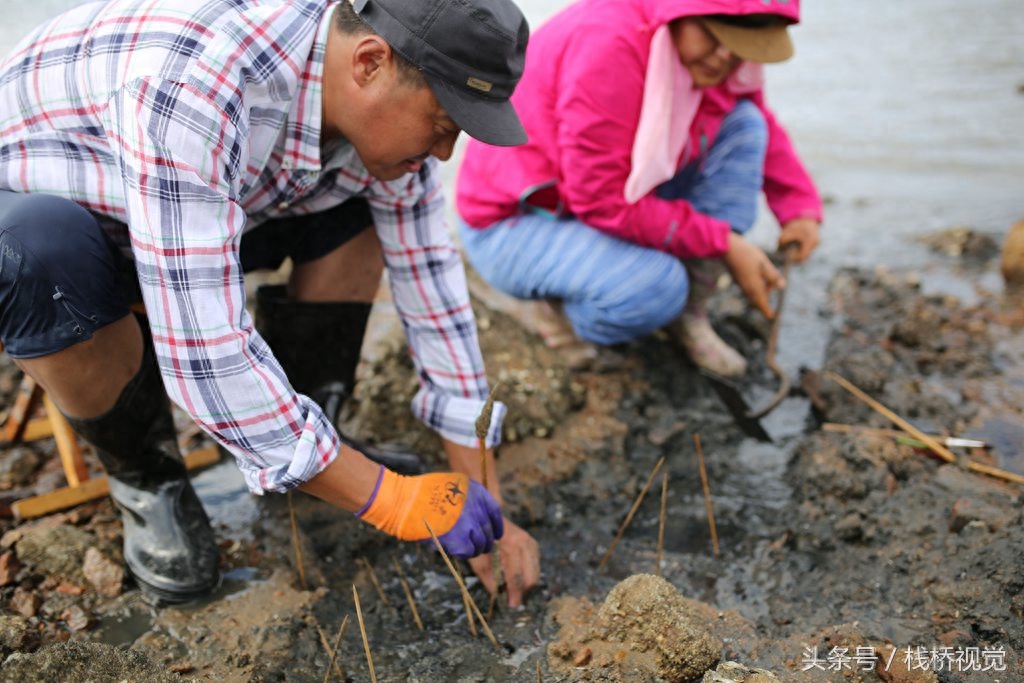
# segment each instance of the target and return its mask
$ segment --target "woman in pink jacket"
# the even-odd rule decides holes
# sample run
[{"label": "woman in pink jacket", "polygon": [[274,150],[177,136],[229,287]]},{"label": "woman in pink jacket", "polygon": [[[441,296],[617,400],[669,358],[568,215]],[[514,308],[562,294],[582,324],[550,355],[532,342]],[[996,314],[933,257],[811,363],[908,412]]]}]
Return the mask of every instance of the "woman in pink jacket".
[{"label": "woman in pink jacket", "polygon": [[818,244],[822,202],[785,132],[764,103],[762,63],[785,61],[793,52],[786,26],[799,20],[799,0],[579,0],[546,23],[530,39],[524,76],[512,100],[530,137],[526,146],[502,148],[469,141],[456,189],[461,238],[471,263],[489,284],[518,298],[536,301],[537,330],[551,347],[625,342],[665,326],[699,366],[728,377],[744,374],[747,362],[712,331],[704,307],[724,266],[754,306],[770,318],[769,292],[785,283],[765,253],[741,236],[753,226],[761,191],[781,226],[779,245],[797,244],[797,261],[805,260]]}]

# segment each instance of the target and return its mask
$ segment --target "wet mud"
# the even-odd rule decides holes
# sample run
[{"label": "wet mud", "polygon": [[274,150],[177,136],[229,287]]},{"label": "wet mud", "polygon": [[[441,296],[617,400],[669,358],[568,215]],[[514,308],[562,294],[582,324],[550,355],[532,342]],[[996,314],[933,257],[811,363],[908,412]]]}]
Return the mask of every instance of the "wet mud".
[{"label": "wet mud", "polygon": [[[297,494],[291,498],[298,529],[293,539],[288,497],[225,494],[224,513],[216,515],[225,581],[212,600],[183,608],[155,609],[143,601],[129,578],[118,575],[120,525],[108,500],[99,501],[34,522],[0,519],[0,680],[370,681],[351,589],[357,588],[376,678],[381,681],[964,681],[1024,682],[1024,540],[1022,487],[969,471],[968,462],[1024,473],[1024,307],[979,287],[969,301],[927,291],[918,272],[878,269],[836,272],[819,313],[830,334],[821,367],[805,367],[789,397],[763,423],[774,442],[746,439],[707,381],[661,335],[619,348],[602,349],[589,368],[574,371],[503,312],[476,301],[489,373],[510,410],[498,465],[510,516],[537,537],[543,552],[543,582],[520,611],[498,606],[488,620],[502,651],[471,631],[457,586],[441,560],[427,547],[400,545],[319,501]],[[416,383],[399,335],[382,333],[345,419],[346,427],[380,442],[401,441],[424,452],[432,466],[441,466],[439,443],[407,411]],[[754,362],[740,386],[752,405],[771,395],[778,382],[762,362],[768,326],[750,314],[732,286],[715,298],[715,325]],[[62,485],[52,443],[43,441],[2,452],[0,488],[7,503],[29,492]],[[915,441],[862,428],[892,428],[891,422],[834,382],[840,375],[924,432],[980,439],[986,447],[955,448],[956,463],[945,463]],[[931,244],[938,267],[972,283],[1000,270],[999,247],[951,232]],[[606,563],[600,564],[652,470],[663,457],[664,465]],[[700,435],[719,552],[714,551],[694,442]],[[400,577],[411,584],[424,631],[412,619]],[[658,559],[662,474],[667,475],[663,546]],[[9,366],[0,377],[0,392],[10,397],[18,378]],[[486,614],[489,596],[470,578],[471,595]],[[333,665],[330,654],[345,616],[349,620]]]}]

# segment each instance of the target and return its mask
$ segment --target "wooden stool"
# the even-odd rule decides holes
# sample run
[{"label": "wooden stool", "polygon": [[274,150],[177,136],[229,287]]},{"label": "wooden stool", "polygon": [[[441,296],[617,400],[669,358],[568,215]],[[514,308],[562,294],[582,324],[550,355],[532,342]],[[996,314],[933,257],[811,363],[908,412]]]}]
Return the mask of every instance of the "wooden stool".
[{"label": "wooden stool", "polygon": [[[68,486],[50,492],[22,499],[10,505],[14,516],[20,519],[38,517],[103,497],[110,492],[106,476],[90,478],[77,436],[66,419],[36,382],[26,375],[22,381],[15,401],[0,429],[0,448],[22,442],[32,441],[52,436],[55,440]],[[185,465],[190,470],[211,465],[219,461],[221,451],[214,445],[208,445],[184,454]],[[35,417],[41,401],[45,412],[44,416]]]}]

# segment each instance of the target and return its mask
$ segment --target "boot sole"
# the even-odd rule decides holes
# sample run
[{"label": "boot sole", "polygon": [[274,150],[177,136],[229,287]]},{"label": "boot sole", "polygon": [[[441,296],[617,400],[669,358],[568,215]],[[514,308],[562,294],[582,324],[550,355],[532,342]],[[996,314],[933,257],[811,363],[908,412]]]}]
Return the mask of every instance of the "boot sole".
[{"label": "boot sole", "polygon": [[192,602],[209,596],[220,585],[222,577],[219,570],[210,582],[197,586],[177,587],[159,586],[143,579],[129,569],[132,576],[141,591],[154,606],[171,605],[178,605]]}]

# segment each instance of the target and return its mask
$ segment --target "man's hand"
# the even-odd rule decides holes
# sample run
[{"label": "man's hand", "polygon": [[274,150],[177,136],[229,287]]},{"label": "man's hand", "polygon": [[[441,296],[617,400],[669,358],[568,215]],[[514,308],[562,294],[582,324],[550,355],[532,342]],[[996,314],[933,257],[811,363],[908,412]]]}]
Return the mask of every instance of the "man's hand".
[{"label": "man's hand", "polygon": [[504,529],[500,507],[487,490],[464,474],[451,472],[411,476],[398,475],[381,466],[377,486],[363,510],[357,513],[361,518],[388,534],[405,541],[422,541],[430,538],[427,523],[449,555],[462,559],[467,559],[492,550],[495,540],[503,537]]},{"label": "man's hand", "polygon": [[729,249],[723,259],[733,278],[751,303],[767,318],[771,319],[774,315],[768,298],[771,291],[775,289],[785,287],[785,280],[762,250],[736,233],[729,233]]},{"label": "man's hand", "polygon": [[[540,555],[539,544],[524,530],[505,518],[505,535],[498,545],[504,580],[507,586],[510,607],[520,607],[525,594],[539,583],[540,569]],[[454,470],[467,473],[473,480],[482,479],[482,465],[487,468],[489,489],[500,505],[502,499],[493,451],[487,450],[482,464],[479,449],[464,446],[445,440],[443,444],[450,463]],[[472,569],[489,593],[493,594],[499,589],[495,582],[494,569],[491,556],[479,556],[470,562]]]},{"label": "man's hand", "polygon": [[789,221],[782,226],[778,243],[780,252],[784,250],[788,244],[797,244],[799,249],[794,256],[796,262],[803,263],[820,243],[820,224],[816,219],[808,218],[798,218]]},{"label": "man's hand", "polygon": [[[497,545],[501,562],[502,572],[508,593],[508,607],[517,608],[522,605],[525,594],[539,583],[540,575],[540,553],[538,543],[523,529],[506,518],[505,523],[505,535]],[[492,555],[481,555],[468,562],[488,593],[494,595],[500,587],[496,586]]]}]

